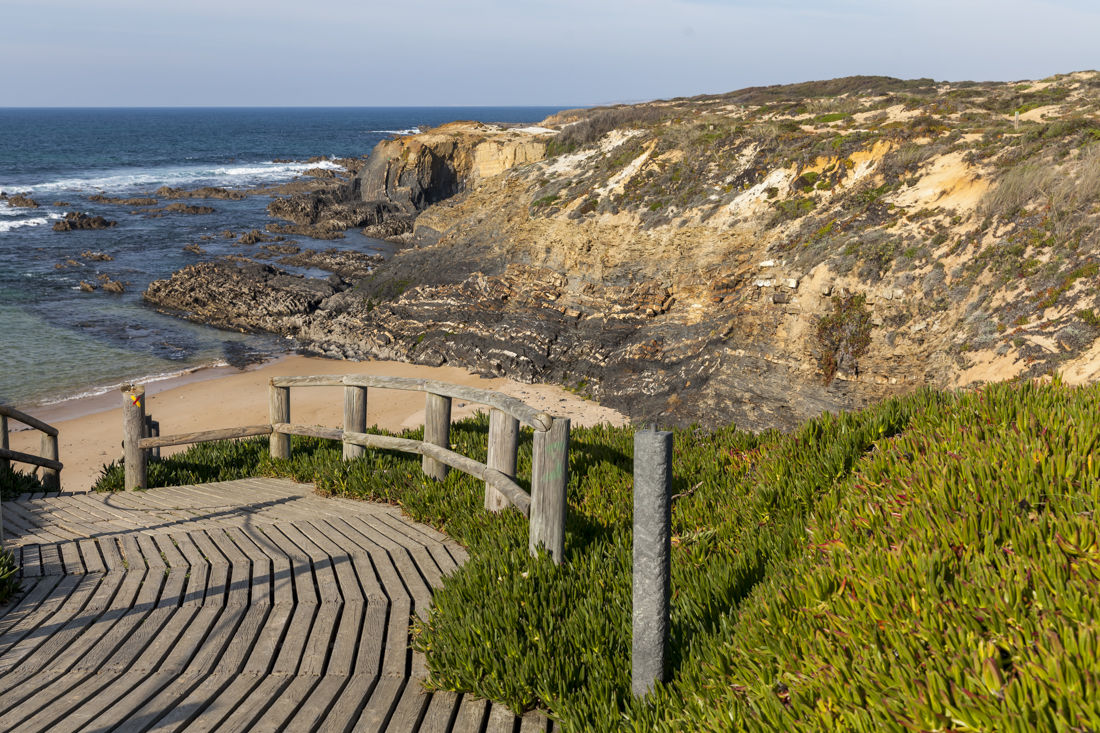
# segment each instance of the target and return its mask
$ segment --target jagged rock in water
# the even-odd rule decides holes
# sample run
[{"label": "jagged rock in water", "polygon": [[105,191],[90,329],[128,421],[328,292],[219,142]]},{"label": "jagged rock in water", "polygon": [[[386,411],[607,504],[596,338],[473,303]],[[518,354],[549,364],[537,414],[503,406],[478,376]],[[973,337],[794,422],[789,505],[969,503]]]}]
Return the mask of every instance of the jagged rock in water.
[{"label": "jagged rock in water", "polygon": [[76,230],[97,229],[103,229],[117,226],[117,221],[109,221],[101,216],[90,217],[80,212],[73,212],[65,214],[65,219],[54,223],[52,230],[63,232]]},{"label": "jagged rock in water", "polygon": [[159,202],[154,198],[113,198],[102,195],[94,195],[89,197],[89,201],[116,205],[135,206],[141,207],[148,206],[156,206]]},{"label": "jagged rock in water", "polygon": [[218,187],[203,187],[189,191],[179,188],[173,188],[164,185],[153,194],[159,198],[172,199],[186,199],[193,198],[237,200],[247,198],[245,193]]},{"label": "jagged rock in water", "polygon": [[39,204],[31,198],[20,195],[15,195],[7,198],[8,206],[14,208],[38,208]]}]

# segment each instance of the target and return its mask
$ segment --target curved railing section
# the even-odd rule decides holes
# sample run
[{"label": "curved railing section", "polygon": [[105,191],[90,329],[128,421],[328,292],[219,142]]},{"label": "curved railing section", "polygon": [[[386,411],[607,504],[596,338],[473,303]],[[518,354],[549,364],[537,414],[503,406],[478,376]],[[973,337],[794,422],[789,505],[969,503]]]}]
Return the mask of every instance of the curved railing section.
[{"label": "curved railing section", "polygon": [[[0,466],[9,467],[11,461],[26,463],[44,469],[40,478],[44,488],[57,490],[60,486],[60,472],[64,466],[58,459],[58,438],[59,430],[33,417],[13,408],[0,405]],[[8,427],[8,419],[15,420],[41,432],[41,456],[10,450]]]},{"label": "curved railing section", "polygon": [[[352,460],[370,449],[395,450],[422,455],[422,471],[432,479],[443,480],[451,468],[485,481],[485,509],[496,513],[512,505],[530,521],[529,545],[532,553],[543,546],[559,563],[564,553],[564,532],[569,466],[570,421],[532,408],[516,398],[488,390],[432,380],[368,375],[332,375],[273,378],[269,387],[270,424],[152,437],[148,436],[143,386],[123,387],[125,487],[129,490],[146,488],[148,451],[168,446],[269,435],[271,457],[285,459],[291,457],[290,435],[300,435],[342,441],[344,460]],[[425,392],[425,440],[414,440],[366,433],[367,389],[388,389]],[[489,407],[490,421],[487,464],[450,450],[451,401],[455,398]],[[305,387],[341,387],[344,391],[344,429],[292,424],[290,389]],[[534,448],[530,495],[515,481],[520,423],[534,429]]]}]

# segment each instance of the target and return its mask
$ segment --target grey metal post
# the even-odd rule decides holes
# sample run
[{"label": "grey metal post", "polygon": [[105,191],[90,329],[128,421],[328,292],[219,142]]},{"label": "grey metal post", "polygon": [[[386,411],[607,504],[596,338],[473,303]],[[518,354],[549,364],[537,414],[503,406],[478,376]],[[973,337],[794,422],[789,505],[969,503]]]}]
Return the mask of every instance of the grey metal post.
[{"label": "grey metal post", "polygon": [[633,533],[632,693],[640,697],[653,690],[656,682],[666,682],[668,678],[670,613],[671,501],[673,434],[666,431],[645,430],[635,433]]}]

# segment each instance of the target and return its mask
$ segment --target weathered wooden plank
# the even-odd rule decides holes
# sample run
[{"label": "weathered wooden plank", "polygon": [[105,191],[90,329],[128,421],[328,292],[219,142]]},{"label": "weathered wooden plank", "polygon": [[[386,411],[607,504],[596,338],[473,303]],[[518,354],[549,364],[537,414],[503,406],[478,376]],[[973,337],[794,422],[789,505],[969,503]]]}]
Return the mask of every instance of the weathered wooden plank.
[{"label": "weathered wooden plank", "polygon": [[[347,683],[347,679],[339,677],[324,677],[305,699],[296,713],[286,726],[285,731],[311,731],[326,718],[328,712]],[[261,724],[256,729],[257,733],[265,730]],[[274,733],[275,729],[270,729]]]},{"label": "weathered wooden plank", "polygon": [[82,611],[84,607],[100,584],[100,576],[91,576],[83,579],[69,596],[63,600],[59,608],[36,628],[12,645],[6,643],[6,634],[0,638],[0,649],[5,649],[0,654],[0,674],[10,671],[51,639]]},{"label": "weathered wooden plank", "polygon": [[293,586],[293,572],[290,560],[284,552],[265,535],[258,526],[246,526],[241,528],[241,532],[257,545],[271,560],[273,565],[272,591],[274,604],[281,605],[293,603],[294,599]]},{"label": "weathered wooden plank", "polygon": [[416,680],[410,680],[406,685],[389,724],[386,729],[386,733],[416,733],[430,701],[430,696]]},{"label": "weathered wooden plank", "polygon": [[331,653],[328,660],[328,666],[325,672],[325,676],[350,676],[353,672],[357,649],[360,642],[365,605],[362,601],[354,601],[343,605],[338,626],[333,639]]},{"label": "weathered wooden plank", "polygon": [[550,727],[550,722],[543,710],[531,710],[524,714],[521,720],[520,733],[549,733]]},{"label": "weathered wooden plank", "polygon": [[279,547],[290,561],[296,599],[298,604],[317,604],[318,600],[309,557],[285,537],[278,529],[277,525],[271,525],[265,533],[266,537],[274,544]]},{"label": "weathered wooden plank", "polygon": [[[292,683],[293,678],[272,676],[264,677],[245,676],[235,680],[234,684],[242,687],[259,682],[249,693],[243,701],[217,729],[218,733],[251,733],[257,720],[282,694],[284,689]],[[294,729],[288,727],[288,733]]]},{"label": "weathered wooden plank", "polygon": [[293,679],[290,685],[283,689],[271,705],[250,728],[250,733],[276,733],[283,730],[301,730],[289,727],[288,723],[310,695],[318,684],[319,678],[306,676]]},{"label": "weathered wooden plank", "polygon": [[61,575],[65,574],[59,550],[59,544],[51,544],[40,545],[40,549],[42,558],[42,573],[47,576],[54,575]]},{"label": "weathered wooden plank", "polygon": [[188,562],[170,536],[166,534],[155,534],[150,536],[168,566],[174,569],[189,566]]},{"label": "weathered wooden plank", "polygon": [[[487,467],[497,470],[514,481],[516,476],[519,436],[519,420],[502,411],[493,408],[490,412],[490,420],[488,442]],[[494,512],[503,511],[510,503],[507,496],[486,481],[484,504],[486,510]]]},{"label": "weathered wooden plank", "polygon": [[485,733],[512,733],[515,729],[517,719],[514,713],[505,706],[498,703],[492,703],[485,729]]},{"label": "weathered wooden plank", "polygon": [[224,653],[214,670],[214,674],[227,675],[235,675],[243,672],[247,657],[252,653],[254,645],[262,632],[271,606],[256,605],[248,607],[240,624],[231,637]]},{"label": "weathered wooden plank", "polygon": [[[419,572],[415,580],[418,585],[427,582],[422,591],[425,595],[423,606],[418,607],[418,611],[424,611],[430,602],[431,588],[442,586],[442,574],[434,559],[425,546],[419,543],[411,541],[407,536],[395,532],[391,526],[381,521],[379,517],[364,515],[356,519],[377,531],[378,536],[387,538],[394,545],[394,549],[385,547],[392,554],[399,548],[410,556]],[[412,591],[412,587],[406,578],[406,584]],[[402,575],[406,575],[403,568]]]},{"label": "weathered wooden plank", "polygon": [[375,687],[362,712],[352,729],[353,733],[382,733],[390,719],[398,701],[406,680],[398,677],[388,677],[380,680]]},{"label": "weathered wooden plank", "polygon": [[341,603],[342,599],[333,566],[332,559],[314,543],[309,540],[294,524],[282,524],[277,527],[285,537],[307,554],[311,561],[319,599],[320,603]]},{"label": "weathered wooden plank", "polygon": [[227,531],[227,536],[234,541],[237,546],[251,561],[251,578],[250,601],[251,605],[268,605],[272,604],[271,593],[271,579],[272,561],[258,546],[236,527],[229,527]]},{"label": "weathered wooden plank", "polygon": [[8,627],[0,638],[0,655],[5,654],[20,641],[33,632],[43,623],[61,609],[70,596],[77,588],[83,576],[64,576],[57,585],[49,589],[49,593],[39,600],[32,606],[28,606],[26,613],[21,615],[15,623]]},{"label": "weathered wooden plank", "polygon": [[83,540],[78,543],[84,565],[88,573],[106,573],[106,567],[100,554],[99,547],[97,543],[93,540]]},{"label": "weathered wooden plank", "polygon": [[365,596],[356,576],[355,569],[349,552],[338,545],[322,531],[318,525],[308,522],[296,523],[295,528],[312,542],[331,559],[332,567],[338,581],[340,595],[346,603],[365,601]]},{"label": "weathered wooden plank", "polygon": [[450,733],[457,711],[461,696],[456,693],[444,691],[432,693],[430,702],[418,733]]},{"label": "weathered wooden plank", "polygon": [[298,670],[318,606],[297,604],[293,609],[291,620],[271,673],[278,675],[295,675]]},{"label": "weathered wooden plank", "polygon": [[251,582],[251,563],[247,556],[235,545],[222,530],[210,530],[207,534],[229,562],[230,568],[230,575],[229,590],[226,602],[227,606],[242,605],[248,605]]},{"label": "weathered wooden plank", "polygon": [[338,623],[341,613],[342,605],[334,603],[322,603],[317,617],[310,632],[308,640],[304,648],[298,671],[299,676],[320,676],[324,674],[326,665],[329,655],[329,647],[333,640],[333,635],[338,627]]},{"label": "weathered wooden plank", "polygon": [[274,660],[294,607],[292,603],[273,604],[261,632],[254,645],[245,666],[244,674],[251,675],[263,675],[268,674]]},{"label": "weathered wooden plank", "polygon": [[489,701],[476,698],[466,693],[461,701],[453,729],[453,733],[480,733],[484,724],[488,711]]},{"label": "weathered wooden plank", "polygon": [[322,723],[315,733],[346,733],[361,713],[372,694],[377,682],[377,678],[370,676],[354,676],[348,679],[347,685],[339,696]]},{"label": "weathered wooden plank", "polygon": [[242,427],[221,429],[191,433],[145,438],[140,440],[139,447],[143,450],[180,445],[269,435],[273,432],[271,425],[255,425]]}]

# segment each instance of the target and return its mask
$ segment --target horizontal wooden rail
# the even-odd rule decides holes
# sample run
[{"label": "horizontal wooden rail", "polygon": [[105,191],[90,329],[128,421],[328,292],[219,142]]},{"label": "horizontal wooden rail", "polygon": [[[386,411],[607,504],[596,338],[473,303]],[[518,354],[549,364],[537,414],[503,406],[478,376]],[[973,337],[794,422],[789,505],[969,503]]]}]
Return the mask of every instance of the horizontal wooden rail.
[{"label": "horizontal wooden rail", "polygon": [[144,438],[139,441],[138,447],[143,450],[147,449],[172,446],[258,436],[269,435],[273,432],[271,425],[256,425],[251,426],[190,433],[148,438]]},{"label": "horizontal wooden rail", "polygon": [[64,466],[61,462],[42,457],[7,449],[0,449],[0,459],[11,460],[30,464],[57,471],[62,470]]},{"label": "horizontal wooden rail", "polygon": [[6,406],[0,405],[0,416],[11,418],[23,423],[48,435],[56,437],[59,434],[57,429],[33,417],[15,409]]},{"label": "horizontal wooden rail", "polygon": [[333,428],[327,428],[319,426],[312,426],[283,423],[275,423],[272,427],[274,433],[289,435],[295,435],[342,441],[344,433],[343,429]]},{"label": "horizontal wooden rail", "polygon": [[323,376],[277,377],[271,380],[272,386],[281,388],[314,386],[321,387],[355,386],[425,392],[463,400],[492,407],[508,414],[537,431],[544,432],[551,428],[553,418],[545,412],[541,412],[512,397],[488,390],[425,379],[394,377],[371,375],[321,375]]},{"label": "horizontal wooden rail", "polygon": [[382,435],[349,432],[343,434],[343,441],[350,443],[380,449],[395,450],[428,456],[486,482],[507,496],[512,503],[526,518],[530,515],[531,496],[504,474],[483,464],[449,450],[425,442]]}]

